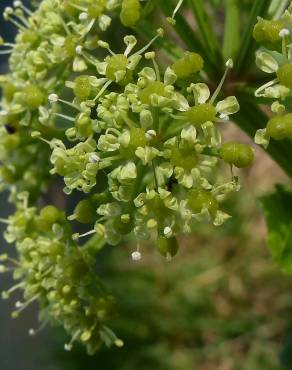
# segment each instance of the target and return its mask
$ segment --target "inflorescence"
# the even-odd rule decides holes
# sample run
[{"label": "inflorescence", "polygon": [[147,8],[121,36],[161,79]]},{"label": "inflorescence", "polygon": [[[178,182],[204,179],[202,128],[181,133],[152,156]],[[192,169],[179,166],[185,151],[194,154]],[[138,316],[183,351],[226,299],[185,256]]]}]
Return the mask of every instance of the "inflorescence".
[{"label": "inflorescence", "polygon": [[280,140],[292,137],[292,114],[287,111],[287,100],[291,94],[292,84],[292,64],[291,43],[292,21],[292,6],[291,4],[281,17],[276,20],[266,20],[259,18],[257,23],[254,28],[253,36],[257,42],[262,44],[256,55],[256,61],[257,65],[262,71],[271,75],[272,79],[257,89],[255,93],[256,97],[273,99],[271,106],[272,116],[264,129],[259,129],[256,133],[255,142],[267,148],[271,139],[276,140]]},{"label": "inflorescence", "polygon": [[[233,142],[222,143],[219,125],[228,123],[230,115],[239,111],[239,105],[235,96],[218,99],[226,77],[233,64],[232,60],[227,60],[225,72],[213,94],[200,76],[205,63],[200,55],[188,50],[176,61],[164,68],[157,64],[157,54],[150,48],[156,39],[164,36],[164,29],[158,29],[155,37],[139,50],[135,36],[131,34],[124,37],[124,52],[114,52],[101,35],[109,28],[113,18],[119,17],[123,26],[134,27],[143,15],[143,5],[137,0],[43,0],[36,11],[32,12],[19,1],[14,1],[14,8],[6,8],[3,17],[18,26],[19,32],[14,44],[6,43],[1,39],[1,54],[10,54],[10,73],[0,77],[3,94],[1,103],[0,130],[1,188],[10,190],[10,198],[17,208],[15,214],[2,222],[7,223],[6,241],[17,245],[18,260],[2,255],[1,272],[14,269],[15,286],[3,294],[4,299],[17,289],[23,290],[23,302],[17,302],[13,318],[33,301],[39,301],[41,326],[47,323],[62,324],[72,339],[64,348],[70,349],[75,340],[85,343],[89,353],[94,353],[102,342],[121,346],[122,343],[106,325],[114,310],[114,299],[106,293],[94,270],[97,250],[94,245],[101,242],[116,245],[126,238],[136,241],[137,248],[132,254],[132,260],[139,261],[142,255],[143,241],[152,238],[156,241],[158,251],[169,260],[178,252],[177,234],[190,232],[195,223],[209,221],[218,226],[231,217],[222,210],[221,204],[228,194],[239,189],[238,178],[232,173],[224,182],[216,174],[221,162],[240,168],[251,165],[254,155],[250,145]],[[60,176],[64,183],[64,193],[69,197],[72,192],[79,192],[82,197],[72,214],[68,215],[51,205],[38,209],[36,201],[47,189],[50,182]],[[75,229],[77,222],[88,225],[88,231],[82,234]],[[179,1],[169,22],[174,25],[175,14],[183,2]],[[287,72],[278,72],[278,79],[288,81]],[[288,38],[281,25],[279,40]],[[263,26],[256,33],[260,39],[265,32]]]}]

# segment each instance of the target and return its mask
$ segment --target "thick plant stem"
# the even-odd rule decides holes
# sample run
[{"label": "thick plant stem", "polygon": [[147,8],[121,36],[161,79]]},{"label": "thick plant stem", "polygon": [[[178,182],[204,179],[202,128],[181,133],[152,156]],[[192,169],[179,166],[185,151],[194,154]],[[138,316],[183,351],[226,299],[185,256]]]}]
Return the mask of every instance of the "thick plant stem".
[{"label": "thick plant stem", "polygon": [[238,52],[240,43],[240,16],[238,0],[226,0],[225,7],[226,11],[225,20],[224,41],[223,44],[223,55],[226,61],[229,58],[234,58]]}]

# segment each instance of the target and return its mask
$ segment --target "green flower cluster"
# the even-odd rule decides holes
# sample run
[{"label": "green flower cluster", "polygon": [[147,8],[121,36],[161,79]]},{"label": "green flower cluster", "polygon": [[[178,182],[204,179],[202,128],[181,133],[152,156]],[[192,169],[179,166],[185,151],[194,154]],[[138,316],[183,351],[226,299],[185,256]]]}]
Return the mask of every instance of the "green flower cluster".
[{"label": "green flower cluster", "polygon": [[[107,183],[103,192],[99,192],[99,200],[93,200],[96,211],[94,228],[89,233],[99,231],[110,245],[119,243],[125,235],[130,234],[138,241],[150,238],[153,233],[157,236],[159,250],[170,257],[177,248],[173,248],[175,235],[181,232],[190,232],[194,221],[210,220],[216,225],[222,224],[229,216],[220,210],[219,203],[227,193],[238,189],[236,177],[225,183],[217,183],[213,172],[220,159],[238,167],[246,167],[253,161],[253,150],[245,144],[231,143],[221,144],[221,136],[217,125],[239,110],[238,102],[233,95],[215,104],[219,89],[211,96],[208,86],[203,83],[190,83],[183,93],[176,83],[191,76],[202,68],[204,62],[198,54],[189,52],[167,68],[162,77],[157,65],[154,52],[145,52],[144,59],[152,61],[153,67],[147,66],[140,70],[139,65],[145,48],[129,56],[136,43],[135,36],[124,37],[126,48],[125,54],[114,54],[107,43],[100,41],[100,45],[110,52],[103,61],[94,63],[100,76],[81,75],[65,84],[73,90],[73,101],[62,100],[56,93],[49,96],[53,111],[57,110],[56,104],[72,106],[67,115],[58,113],[71,125],[65,132],[66,140],[75,143],[69,146],[63,141],[54,139],[46,142],[52,149],[51,162],[53,167],[50,172],[62,176],[65,183],[64,193],[69,194],[75,189],[85,193],[94,193],[97,177],[106,175]],[[77,207],[79,214],[70,215],[73,220],[83,217],[82,212],[87,213],[88,203],[83,212],[84,200]],[[33,137],[47,141],[37,132],[33,132]],[[232,66],[229,60],[225,75]],[[158,36],[163,32],[158,29]],[[138,258],[136,251],[133,258]]]},{"label": "green flower cluster", "polygon": [[[232,60],[226,61],[226,70],[218,86],[212,94],[205,82],[198,82],[205,62],[199,54],[187,51],[177,60],[166,68],[158,67],[155,52],[148,50],[156,39],[165,35],[162,29],[157,29],[157,35],[145,46],[135,52],[137,41],[133,35],[124,36],[124,53],[113,53],[108,42],[99,37],[110,25],[112,17],[119,17],[124,26],[133,26],[142,16],[142,8],[138,0],[63,0],[43,0],[36,11],[32,12],[19,1],[14,2],[15,8],[5,8],[4,16],[20,29],[14,45],[1,40],[2,54],[10,54],[10,73],[0,78],[3,94],[1,104],[0,131],[1,189],[10,189],[10,200],[16,204],[16,213],[7,220],[6,240],[11,243],[15,242],[19,258],[15,261],[4,255],[2,259],[16,264],[15,279],[21,282],[4,294],[5,298],[18,287],[23,291],[24,303],[18,302],[14,317],[31,302],[38,301],[40,308],[40,321],[63,325],[73,339],[65,348],[70,349],[74,340],[85,342],[89,353],[93,353],[101,343],[123,345],[104,323],[111,314],[113,299],[104,292],[94,270],[96,248],[91,248],[96,240],[116,246],[125,237],[135,239],[138,249],[131,254],[134,261],[141,258],[141,242],[151,238],[156,240],[159,252],[169,260],[178,250],[177,234],[189,233],[197,222],[211,221],[215,225],[221,225],[229,216],[221,208],[221,203],[229,193],[239,189],[238,179],[231,170],[231,177],[226,180],[215,176],[221,160],[231,167],[244,168],[252,163],[254,156],[251,146],[234,142],[222,143],[219,125],[228,123],[229,116],[239,111],[237,99],[233,96],[217,100],[228,72],[233,66]],[[64,192],[68,197],[73,191],[78,191],[82,199],[77,203],[73,214],[66,216],[52,205],[38,211],[35,202],[57,176],[62,177],[65,185]],[[69,225],[72,221],[90,225],[87,233],[81,234]],[[78,246],[81,237],[92,237],[83,247]],[[171,19],[174,25],[174,16],[183,1],[179,1]],[[3,272],[10,269],[2,265]]]},{"label": "green flower cluster", "polygon": [[[71,342],[65,345],[65,349],[70,350],[74,341],[80,341],[86,344],[88,353],[94,353],[99,347],[102,340],[109,344],[123,345],[105,324],[112,314],[114,306],[114,298],[106,294],[94,271],[95,258],[87,247],[79,248],[73,240],[71,228],[63,212],[50,205],[43,208],[38,213],[35,207],[28,207],[28,193],[18,193],[16,197],[17,212],[6,220],[8,225],[5,235],[7,242],[16,244],[18,259],[13,259],[4,254],[0,256],[1,261],[5,263],[1,265],[1,273],[12,269],[14,279],[19,282],[7,291],[2,292],[3,299],[7,299],[11,294],[19,289],[23,290],[23,302],[17,301],[15,305],[16,310],[12,312],[12,317],[16,318],[29,305],[35,301],[39,301],[40,311],[39,315],[42,322],[41,329],[48,323],[55,325],[62,323],[66,330],[72,337]],[[29,334],[34,335],[36,331],[31,329]]]},{"label": "green flower cluster", "polygon": [[292,137],[292,114],[286,111],[287,107],[287,99],[291,96],[292,82],[292,67],[291,40],[290,36],[292,29],[292,8],[291,4],[281,17],[277,20],[265,20],[260,18],[254,28],[253,35],[256,41],[262,44],[256,55],[256,62],[258,67],[264,72],[273,75],[273,79],[257,89],[255,93],[256,97],[270,98],[274,100],[271,106],[271,110],[274,115],[268,122],[266,128],[257,131],[255,137],[255,142],[266,148],[268,147],[270,139],[279,140]]},{"label": "green flower cluster", "polygon": [[51,120],[44,108],[47,103],[48,96],[52,91],[59,92],[63,90],[66,78],[73,72],[82,72],[88,68],[86,60],[87,52],[97,47],[98,35],[107,29],[111,22],[111,14],[119,5],[119,1],[70,1],[46,0],[41,2],[37,10],[33,13],[19,1],[14,1],[15,8],[7,7],[4,12],[4,18],[12,22],[19,30],[14,44],[6,43],[0,38],[1,54],[11,54],[9,61],[10,73],[0,77],[0,82],[3,92],[1,118],[1,147],[0,158],[3,165],[1,171],[1,186],[15,186],[19,191],[28,190],[35,194],[39,194],[39,190],[44,188],[48,180],[48,148],[31,140],[30,133],[33,128],[41,131],[44,136],[52,138],[58,136],[54,120]]}]

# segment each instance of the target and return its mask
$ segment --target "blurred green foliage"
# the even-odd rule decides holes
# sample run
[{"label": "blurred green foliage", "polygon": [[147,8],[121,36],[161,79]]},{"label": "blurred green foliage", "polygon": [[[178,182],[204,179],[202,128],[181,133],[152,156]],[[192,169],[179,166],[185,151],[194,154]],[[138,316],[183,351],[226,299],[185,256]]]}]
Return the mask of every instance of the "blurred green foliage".
[{"label": "blurred green foliage", "polygon": [[283,271],[289,274],[292,274],[292,253],[291,249],[292,237],[292,192],[286,190],[281,186],[277,186],[277,191],[260,199],[261,201],[263,209],[268,227],[268,242],[273,258]]}]

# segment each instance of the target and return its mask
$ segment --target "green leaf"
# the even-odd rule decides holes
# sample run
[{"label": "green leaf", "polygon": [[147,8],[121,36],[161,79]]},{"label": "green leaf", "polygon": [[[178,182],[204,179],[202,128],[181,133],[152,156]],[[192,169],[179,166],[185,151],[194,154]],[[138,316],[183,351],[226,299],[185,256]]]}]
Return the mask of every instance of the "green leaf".
[{"label": "green leaf", "polygon": [[210,51],[213,57],[217,55],[219,50],[219,44],[218,40],[214,31],[214,25],[211,21],[211,17],[206,13],[204,2],[201,0],[189,0],[190,7],[192,10],[195,17],[204,42]]},{"label": "green leaf", "polygon": [[285,273],[292,274],[292,192],[285,190],[283,186],[278,185],[276,188],[276,192],[270,195],[261,198],[260,200],[264,213],[268,229],[268,237],[267,242],[274,260]]},{"label": "green leaf", "polygon": [[254,41],[252,37],[253,29],[256,22],[258,16],[264,16],[268,10],[271,0],[255,0],[245,27],[241,41],[240,46],[238,57],[235,64],[235,68],[237,72],[250,66],[248,62],[251,56],[253,56],[256,47],[256,43]]},{"label": "green leaf", "polygon": [[225,23],[224,39],[223,48],[223,55],[226,61],[229,58],[234,58],[237,54],[239,49],[240,39],[240,16],[238,0],[226,0],[226,4],[225,6],[226,10]]}]

